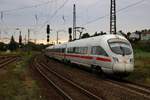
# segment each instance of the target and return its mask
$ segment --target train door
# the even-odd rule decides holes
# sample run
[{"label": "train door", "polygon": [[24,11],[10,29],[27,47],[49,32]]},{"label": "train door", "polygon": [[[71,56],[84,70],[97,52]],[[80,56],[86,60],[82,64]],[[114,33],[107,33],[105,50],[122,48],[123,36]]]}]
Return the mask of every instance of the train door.
[{"label": "train door", "polygon": [[97,56],[96,51],[97,53],[97,46],[92,46],[91,48],[91,52],[90,52],[93,58],[92,63],[92,65],[97,66],[96,60]]},{"label": "train door", "polygon": [[67,58],[66,59],[67,49],[67,44],[65,44],[63,50],[63,59],[66,60]]},{"label": "train door", "polygon": [[89,54],[92,58],[91,62],[90,60],[90,65],[92,65],[96,66],[96,58],[95,53],[94,55],[95,50],[94,46],[90,46],[89,49]]},{"label": "train door", "polygon": [[107,53],[105,51],[101,46],[93,46],[91,49],[91,54],[93,55],[94,61],[93,59],[93,64],[102,68],[111,69],[111,65],[110,67],[111,63],[111,58],[109,58]]},{"label": "train door", "polygon": [[84,47],[80,47],[79,49],[81,56],[79,62],[88,67],[90,67],[90,65],[92,58],[89,54],[88,52],[89,50],[88,46],[82,46]]}]

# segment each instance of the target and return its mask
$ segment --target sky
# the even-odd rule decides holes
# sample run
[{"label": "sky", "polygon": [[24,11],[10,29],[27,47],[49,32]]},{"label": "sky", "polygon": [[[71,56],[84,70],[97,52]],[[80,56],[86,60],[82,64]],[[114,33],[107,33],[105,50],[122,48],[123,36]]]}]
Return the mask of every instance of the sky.
[{"label": "sky", "polygon": [[[109,24],[110,20],[109,16],[110,8],[110,0],[0,0],[0,37],[2,42],[7,41],[10,37],[12,34],[15,38],[17,42],[18,41],[19,33],[21,30],[23,39],[27,38],[27,33],[29,28],[30,32],[30,39],[35,42],[40,43],[46,43],[46,36],[47,38],[46,29],[46,24],[50,24],[52,30],[50,34],[50,38],[51,42],[56,42],[56,35],[58,31],[59,41],[62,42],[67,42],[68,40],[68,27],[72,27],[72,16],[73,4],[77,4],[76,5],[77,26],[83,27],[85,28],[84,32],[87,32],[92,35],[93,34],[97,31],[98,32],[103,31],[109,33]],[[150,29],[150,12],[149,14],[150,7],[150,0],[116,0],[117,12],[117,31],[121,30],[125,32],[133,32],[136,30],[146,29]],[[6,38],[4,39],[2,40],[2,38]],[[95,20],[98,19],[100,20]]]}]

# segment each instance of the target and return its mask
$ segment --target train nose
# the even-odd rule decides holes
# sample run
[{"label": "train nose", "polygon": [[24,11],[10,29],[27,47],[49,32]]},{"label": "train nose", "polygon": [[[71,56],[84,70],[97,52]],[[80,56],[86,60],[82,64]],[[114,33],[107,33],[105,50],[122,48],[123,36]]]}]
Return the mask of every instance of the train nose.
[{"label": "train nose", "polygon": [[114,61],[113,70],[114,73],[129,73],[133,72],[134,68],[134,64],[132,60],[133,59],[124,60],[118,59],[117,63],[116,61]]},{"label": "train nose", "polygon": [[113,67],[114,74],[115,73],[128,73],[133,72],[134,69],[133,64],[129,64],[121,63],[115,63]]}]

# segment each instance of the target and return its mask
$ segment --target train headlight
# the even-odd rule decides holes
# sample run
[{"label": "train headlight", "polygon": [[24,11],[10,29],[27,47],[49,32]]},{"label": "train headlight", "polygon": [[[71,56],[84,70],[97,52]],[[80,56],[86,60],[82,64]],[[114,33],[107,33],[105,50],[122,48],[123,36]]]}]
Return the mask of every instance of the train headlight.
[{"label": "train headlight", "polygon": [[113,59],[115,63],[119,62],[118,58],[114,57],[113,58]]}]

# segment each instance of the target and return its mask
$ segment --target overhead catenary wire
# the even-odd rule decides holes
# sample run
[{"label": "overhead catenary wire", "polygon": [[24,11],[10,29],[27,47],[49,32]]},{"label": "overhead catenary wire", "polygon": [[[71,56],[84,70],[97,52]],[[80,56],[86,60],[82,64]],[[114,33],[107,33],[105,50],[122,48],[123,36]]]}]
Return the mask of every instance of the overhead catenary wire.
[{"label": "overhead catenary wire", "polygon": [[[34,8],[35,8],[49,4],[55,0],[50,0],[42,3],[29,6],[21,7],[7,10],[2,10],[0,11],[1,13],[1,21],[3,21],[4,17],[4,16],[6,13],[10,13],[13,12],[13,13],[18,11],[23,10]],[[35,21],[37,22],[37,20]],[[34,16],[35,16],[35,15],[34,14]],[[37,14],[37,16],[38,16],[38,15]],[[37,24],[38,23],[36,23],[36,24]]]},{"label": "overhead catenary wire", "polygon": [[[54,1],[55,0],[49,0],[47,1],[46,1],[42,3],[29,6],[21,7],[7,10],[1,10],[0,13],[1,11],[0,15],[1,14],[0,18],[1,22],[3,22],[2,24],[4,25],[3,18],[4,20],[4,16],[7,12],[8,13],[14,12],[13,13],[18,11],[23,10],[34,8],[36,8],[42,6],[47,5]],[[36,22],[36,26],[38,23],[39,18],[37,14],[34,15]],[[6,25],[5,24],[5,26],[6,26]],[[19,26],[18,25],[18,27],[19,27]]]},{"label": "overhead catenary wire", "polygon": [[[50,0],[52,1],[49,1],[39,4],[26,7],[17,8],[13,9],[0,11],[0,12],[4,13],[3,14],[7,12],[11,12],[20,10],[32,8],[44,5],[49,3],[53,1],[54,0]],[[88,24],[90,24],[96,22],[96,21],[104,18],[108,16],[109,16],[109,14],[105,14],[107,15],[101,16],[93,20],[87,22],[87,23],[81,25],[84,26]],[[117,11],[117,13],[128,8],[135,6],[143,2],[144,1],[146,0],[142,0],[140,1],[139,1],[133,4],[127,6]],[[58,10],[62,8],[63,7],[61,7],[57,9],[51,17],[52,19],[53,17],[54,16],[57,14]],[[50,18],[48,18],[48,20],[44,22],[44,26],[46,22],[47,23],[48,22]],[[65,2],[69,0],[66,0],[63,5],[61,6],[65,5]],[[43,26],[43,25],[42,24],[42,26]]]},{"label": "overhead catenary wire", "polygon": [[55,17],[53,16],[57,16],[55,15],[66,5],[69,0],[65,0],[63,4],[52,14],[52,16],[45,21],[40,28],[41,30],[44,26],[45,28],[45,26],[49,21],[49,20],[53,21],[51,20]]},{"label": "overhead catenary wire", "polygon": [[[115,12],[118,13],[129,8],[136,6],[139,4],[143,3],[145,0],[141,0],[139,1],[134,3],[120,9]],[[93,20],[87,22],[87,23],[80,25],[83,26],[93,23],[97,21],[105,18],[109,16],[111,14],[107,14],[102,16],[101,16]]]},{"label": "overhead catenary wire", "polygon": [[41,0],[31,0],[33,1],[40,2],[44,2]]},{"label": "overhead catenary wire", "polygon": [[[52,21],[52,19],[61,9],[62,8],[66,5],[65,4],[70,0],[66,0],[62,5],[63,6],[61,6],[55,11],[51,17],[51,18],[48,18],[47,22],[46,20],[45,23],[42,25],[43,26],[38,29],[42,29],[44,26],[45,28],[45,26],[49,21],[50,19]],[[134,3],[122,8],[117,11],[117,13],[121,12],[122,11],[135,6],[145,1],[146,0],[141,0],[139,1]],[[88,23],[81,25],[82,26],[86,26],[84,25],[90,24],[97,21],[101,19],[105,19],[104,18],[109,16],[109,14],[106,14],[106,15],[99,17],[93,20],[88,22]],[[41,30],[41,31],[42,31],[43,30]]]},{"label": "overhead catenary wire", "polygon": [[[46,27],[44,26],[50,22],[51,24],[53,19],[54,21],[54,19],[59,11],[64,7],[60,7],[64,5],[65,5],[65,1],[67,3],[66,1],[70,1],[68,0],[64,1],[64,2],[58,9],[54,8],[57,10],[53,13],[52,12],[52,16],[50,13],[51,16],[48,15],[48,16],[45,21],[43,21],[42,23],[38,23],[42,25],[39,25],[39,29],[43,29],[41,28]],[[24,7],[13,9],[0,11],[1,12],[5,12],[3,13],[9,12],[13,12],[21,10],[28,9],[32,8],[37,7],[48,4],[48,2],[51,2],[49,1],[45,2],[44,2],[40,4],[36,5],[28,6],[29,7]],[[106,14],[106,15],[98,17],[98,15],[96,19],[90,20],[86,22],[88,23],[82,23],[84,24],[80,26],[86,26],[87,25],[95,22],[105,18],[109,16],[109,14]],[[117,11],[117,13],[118,13],[127,9],[135,6],[147,0],[141,0],[139,1],[138,1],[134,3],[122,8]],[[38,14],[34,14],[34,17],[37,23],[37,18],[39,18]],[[66,16],[63,16],[60,18],[64,20]]]},{"label": "overhead catenary wire", "polygon": [[6,10],[4,10],[0,11],[1,12],[6,13],[13,12],[21,10],[33,8],[41,6],[46,5],[53,1],[54,0],[50,0],[52,1],[49,1],[42,3],[34,5],[23,7],[17,8]]}]

